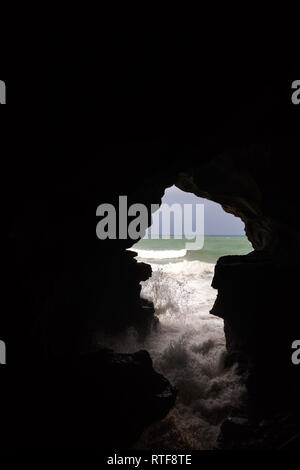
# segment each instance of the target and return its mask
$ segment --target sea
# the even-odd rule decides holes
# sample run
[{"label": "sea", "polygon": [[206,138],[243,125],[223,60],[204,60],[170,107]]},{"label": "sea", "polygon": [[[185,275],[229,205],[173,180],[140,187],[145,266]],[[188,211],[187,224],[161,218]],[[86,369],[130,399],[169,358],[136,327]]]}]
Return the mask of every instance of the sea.
[{"label": "sea", "polygon": [[196,450],[210,450],[216,447],[221,424],[235,407],[239,407],[245,399],[245,389],[237,373],[236,366],[225,367],[226,351],[223,320],[210,313],[218,292],[211,287],[215,264],[220,256],[229,255],[244,255],[252,251],[252,247],[246,236],[205,236],[203,249],[199,250],[186,250],[185,245],[188,240],[171,238],[167,239],[142,239],[130,249],[136,253],[136,261],[151,264],[152,276],[141,284],[141,297],[152,301],[159,321],[157,326],[145,339],[141,340],[134,329],[129,329],[121,339],[111,338],[105,342],[119,352],[132,352],[145,348],[152,357],[154,368],[165,376],[176,388],[178,392],[175,406],[163,420],[153,424],[145,430],[139,440],[135,445],[135,449]]}]

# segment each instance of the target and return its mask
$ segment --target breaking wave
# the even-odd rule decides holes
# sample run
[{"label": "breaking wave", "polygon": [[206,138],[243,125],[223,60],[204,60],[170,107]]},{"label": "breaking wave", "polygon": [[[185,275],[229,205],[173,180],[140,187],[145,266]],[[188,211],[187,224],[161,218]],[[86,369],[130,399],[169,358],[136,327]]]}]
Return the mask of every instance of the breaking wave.
[{"label": "breaking wave", "polygon": [[211,449],[215,446],[221,423],[228,415],[233,407],[239,406],[245,392],[234,367],[225,368],[226,353],[223,320],[209,313],[216,297],[216,291],[210,286],[214,270],[214,264],[185,260],[170,263],[151,263],[153,273],[150,279],[141,283],[142,287],[141,296],[153,302],[159,323],[157,327],[141,344],[134,329],[128,330],[126,337],[116,345],[112,341],[110,345],[122,352],[132,352],[142,348],[148,350],[153,360],[155,369],[166,376],[178,391],[176,404],[165,419],[152,425],[146,429],[135,446],[136,449],[158,449],[181,450],[185,449],[198,450]]},{"label": "breaking wave", "polygon": [[210,287],[215,265],[198,261],[184,261],[162,265],[152,264],[153,275],[150,279],[142,283],[141,296],[153,302],[160,320],[158,331],[149,338],[146,346],[154,361],[154,367],[168,378],[178,388],[178,395],[175,407],[163,421],[154,424],[144,432],[136,446],[139,449],[153,449],[157,448],[174,449],[190,449],[199,450],[210,449],[215,446],[221,423],[228,415],[233,407],[239,406],[244,393],[244,389],[234,367],[225,369],[226,353],[223,320],[209,313],[216,297],[216,291]]},{"label": "breaking wave", "polygon": [[174,259],[183,257],[186,255],[187,251],[186,249],[176,250],[148,250],[132,249],[131,251],[137,252],[139,260],[140,259],[155,260],[170,259]]}]

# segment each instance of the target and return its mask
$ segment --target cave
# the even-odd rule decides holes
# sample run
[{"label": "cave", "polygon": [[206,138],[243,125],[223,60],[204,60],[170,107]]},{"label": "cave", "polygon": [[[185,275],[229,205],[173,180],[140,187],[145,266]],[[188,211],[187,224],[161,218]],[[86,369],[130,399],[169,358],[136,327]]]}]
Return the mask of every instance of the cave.
[{"label": "cave", "polygon": [[[132,353],[115,351],[101,343],[101,334],[121,337],[128,328],[134,328],[142,338],[147,338],[156,321],[153,305],[140,297],[141,284],[151,277],[151,266],[136,261],[134,252],[130,251],[134,241],[124,238],[99,240],[95,232],[98,221],[96,210],[102,202],[118,207],[120,196],[127,195],[128,205],[142,203],[150,210],[152,204],[160,205],[165,189],[174,185],[182,191],[220,204],[224,211],[241,219],[253,251],[246,255],[234,254],[220,257],[215,266],[212,284],[217,294],[211,313],[223,320],[226,343],[226,368],[235,366],[248,398],[222,422],[213,450],[295,449],[299,444],[299,366],[292,362],[293,346],[299,339],[299,296],[297,290],[299,262],[299,197],[298,184],[299,134],[298,110],[290,99],[290,83],[249,77],[248,93],[244,95],[245,81],[225,74],[222,82],[224,93],[216,95],[220,78],[205,78],[195,65],[170,76],[172,58],[178,68],[180,53],[162,50],[160,57],[140,48],[138,65],[113,60],[117,69],[103,67],[104,83],[100,88],[96,64],[92,60],[85,80],[84,74],[77,75],[79,59],[70,57],[68,72],[62,56],[58,67],[64,86],[54,80],[50,98],[57,92],[62,104],[61,109],[38,108],[32,116],[21,109],[11,131],[8,120],[2,122],[3,147],[10,149],[3,161],[5,179],[3,186],[6,202],[3,206],[6,241],[3,249],[5,284],[0,324],[0,343],[5,349],[5,363],[0,363],[0,392],[3,405],[0,444],[5,449],[94,448],[98,450],[136,449],[144,432],[162,422],[172,413],[178,392],[172,381],[155,369],[151,355],[144,349]],[[92,110],[74,106],[74,97],[83,83],[87,91],[85,97],[103,111],[103,120]],[[49,65],[38,73],[38,92],[31,91],[32,102],[43,100],[50,74]],[[147,60],[160,72],[156,78],[150,73]],[[138,84],[130,79],[134,71],[140,79]]]},{"label": "cave", "polygon": [[[151,278],[141,282],[140,298],[155,309],[152,324],[145,336],[137,334],[134,328],[130,328],[122,337],[107,338],[107,345],[118,352],[134,352],[140,349],[147,350],[151,356],[155,370],[164,375],[176,389],[176,400],[173,407],[164,419],[154,423],[144,431],[133,447],[138,450],[153,450],[163,448],[170,451],[197,450],[211,449],[215,447],[221,424],[234,410],[243,406],[246,400],[246,392],[240,372],[235,361],[231,361],[226,351],[223,319],[210,313],[215,301],[217,291],[211,287],[214,270],[217,259],[225,255],[247,254],[253,250],[244,233],[244,225],[240,220],[224,211],[219,204],[200,198],[172,186],[165,189],[160,208],[153,215],[152,224],[141,240],[133,245],[131,249],[135,254],[137,262],[150,265],[152,272]],[[198,237],[198,243],[190,243],[196,233]],[[101,335],[100,345],[105,344],[105,336]],[[203,230],[203,245],[200,241],[200,231]]]},{"label": "cave", "polygon": [[[17,435],[8,423],[5,439],[25,439],[26,444],[60,446],[67,428],[69,446],[72,442],[96,446],[99,435],[87,419],[90,414],[99,419],[106,432],[101,437],[103,446],[133,446],[143,430],[153,422],[164,418],[175,403],[176,391],[171,383],[153,369],[151,357],[144,349],[133,354],[115,353],[105,348],[99,349],[95,341],[95,333],[101,331],[111,334],[118,334],[133,325],[142,336],[153,326],[154,310],[151,303],[140,298],[140,283],[152,276],[149,265],[135,262],[135,253],[125,250],[133,245],[132,240],[125,239],[100,241],[94,238],[95,229],[90,219],[92,207],[98,197],[98,182],[95,177],[95,193],[92,192],[92,173],[88,167],[89,194],[79,193],[75,178],[73,195],[58,192],[57,197],[47,200],[47,211],[44,204],[37,225],[35,215],[42,205],[37,201],[24,205],[23,219],[28,224],[15,227],[10,237],[15,248],[17,270],[10,273],[22,293],[22,297],[11,296],[15,316],[28,303],[33,317],[17,317],[21,328],[15,329],[15,318],[7,316],[4,338],[7,345],[7,362],[12,365],[9,386],[3,388],[6,394],[18,393],[18,382],[23,382],[22,396],[18,398],[18,406],[8,412],[23,416]],[[237,363],[247,389],[249,403],[241,413],[224,420],[219,441],[220,447],[257,446],[263,432],[269,445],[284,445],[295,433],[295,414],[291,420],[289,411],[298,409],[297,369],[290,363],[291,348],[299,320],[294,297],[274,296],[287,288],[297,268],[285,254],[297,241],[297,232],[278,218],[283,203],[278,207],[273,190],[278,188],[275,180],[262,179],[262,170],[269,171],[268,158],[263,148],[248,149],[247,157],[242,160],[232,152],[211,159],[189,171],[174,170],[173,174],[157,176],[144,181],[133,194],[130,178],[125,183],[129,202],[159,203],[166,188],[174,183],[180,189],[219,203],[224,210],[241,218],[245,225],[245,232],[254,249],[249,255],[221,256],[216,265],[212,284],[218,293],[211,313],[224,319],[228,366]],[[30,413],[39,401],[48,399],[49,406],[42,416],[33,414],[37,427],[47,425],[47,433],[38,435],[28,433],[25,401],[30,403]],[[31,275],[26,277],[23,271],[28,269],[22,250],[25,244],[31,246]],[[26,369],[19,368],[20,351],[26,351]],[[83,403],[74,417],[72,412],[79,395]],[[160,149],[147,141],[143,147],[157,153]],[[282,311],[289,311],[289,322],[281,322]],[[83,247],[84,256],[74,258],[79,246]],[[83,437],[78,429],[78,421],[87,431]],[[124,184],[119,180],[120,194],[125,193]],[[47,263],[48,271],[41,271],[41,264]],[[107,146],[108,158],[115,148]],[[58,421],[63,424],[58,432],[56,425]],[[68,217],[63,217],[67,207]],[[75,221],[77,229],[72,231]],[[92,230],[86,231],[87,224]]]}]

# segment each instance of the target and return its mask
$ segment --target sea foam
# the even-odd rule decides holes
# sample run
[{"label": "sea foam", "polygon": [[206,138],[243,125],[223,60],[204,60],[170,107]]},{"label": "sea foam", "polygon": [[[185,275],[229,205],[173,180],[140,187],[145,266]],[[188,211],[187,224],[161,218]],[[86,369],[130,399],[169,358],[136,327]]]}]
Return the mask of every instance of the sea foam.
[{"label": "sea foam", "polygon": [[146,250],[134,249],[130,249],[130,251],[132,251],[137,252],[139,260],[140,259],[158,260],[161,259],[174,259],[183,257],[186,255],[187,251],[186,249],[176,250]]},{"label": "sea foam", "polygon": [[[123,352],[133,352],[142,348],[148,350],[153,360],[155,369],[166,376],[179,390],[175,406],[164,420],[154,424],[146,429],[135,446],[136,449],[147,449],[192,450],[211,449],[215,446],[221,423],[228,415],[233,407],[238,406],[243,398],[245,392],[234,367],[225,368],[226,351],[223,320],[209,313],[216,297],[216,292],[211,286],[215,265],[199,261],[176,260],[181,250],[177,250],[177,256],[171,255],[175,262],[159,263],[161,253],[156,252],[157,263],[151,261],[152,275],[150,279],[141,283],[141,296],[153,302],[159,321],[157,328],[141,343],[134,329],[129,329],[122,339],[111,338],[107,345]],[[138,261],[150,262],[147,258],[142,259],[139,252]]]}]

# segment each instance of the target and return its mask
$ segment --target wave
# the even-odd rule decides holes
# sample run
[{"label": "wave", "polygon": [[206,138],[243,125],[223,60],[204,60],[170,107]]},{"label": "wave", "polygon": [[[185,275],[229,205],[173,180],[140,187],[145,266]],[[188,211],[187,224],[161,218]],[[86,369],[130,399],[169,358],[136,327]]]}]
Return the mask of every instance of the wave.
[{"label": "wave", "polygon": [[[103,335],[98,337],[99,344],[124,352],[132,352],[145,348],[151,355],[155,370],[168,378],[178,391],[176,405],[164,419],[149,426],[142,434],[134,446],[136,450],[151,450],[163,448],[170,451],[201,450],[209,450],[215,447],[221,424],[233,407],[239,407],[245,398],[245,388],[241,383],[235,367],[226,368],[226,350],[223,320],[209,313],[214,303],[217,293],[211,286],[215,264],[194,260],[181,259],[173,262],[160,263],[161,255],[174,257],[173,251],[134,250],[151,259],[152,276],[145,281],[141,281],[141,297],[153,302],[159,322],[147,337],[140,338],[134,328],[130,328],[119,338],[108,338]],[[187,250],[177,250],[177,255]]]},{"label": "wave", "polygon": [[199,281],[201,278],[208,277],[211,281],[214,273],[215,264],[196,260],[191,261],[184,259],[177,263],[173,263],[162,265],[151,263],[152,269],[154,271],[159,269],[164,271],[167,275],[174,275],[177,279],[181,276],[184,280],[194,276],[194,279]]},{"label": "wave", "polygon": [[156,314],[160,320],[157,330],[147,338],[145,347],[150,353],[156,370],[164,375],[176,386],[178,393],[176,404],[166,418],[146,429],[135,446],[136,449],[155,449],[182,450],[186,449],[199,450],[212,449],[215,445],[222,421],[229,415],[231,409],[240,405],[245,391],[234,366],[228,369],[225,365],[227,352],[226,351],[223,320],[210,314],[217,292],[211,286],[214,269],[214,264],[197,261],[183,261],[161,265],[151,263],[152,275],[148,280],[141,282],[141,296],[153,302]]},{"label": "wave", "polygon": [[173,259],[180,258],[186,256],[187,252],[187,250],[186,249],[176,250],[146,250],[134,249],[130,249],[130,251],[138,252],[137,253],[139,258],[148,259],[154,259],[152,260],[161,259],[159,260],[166,259]]}]

